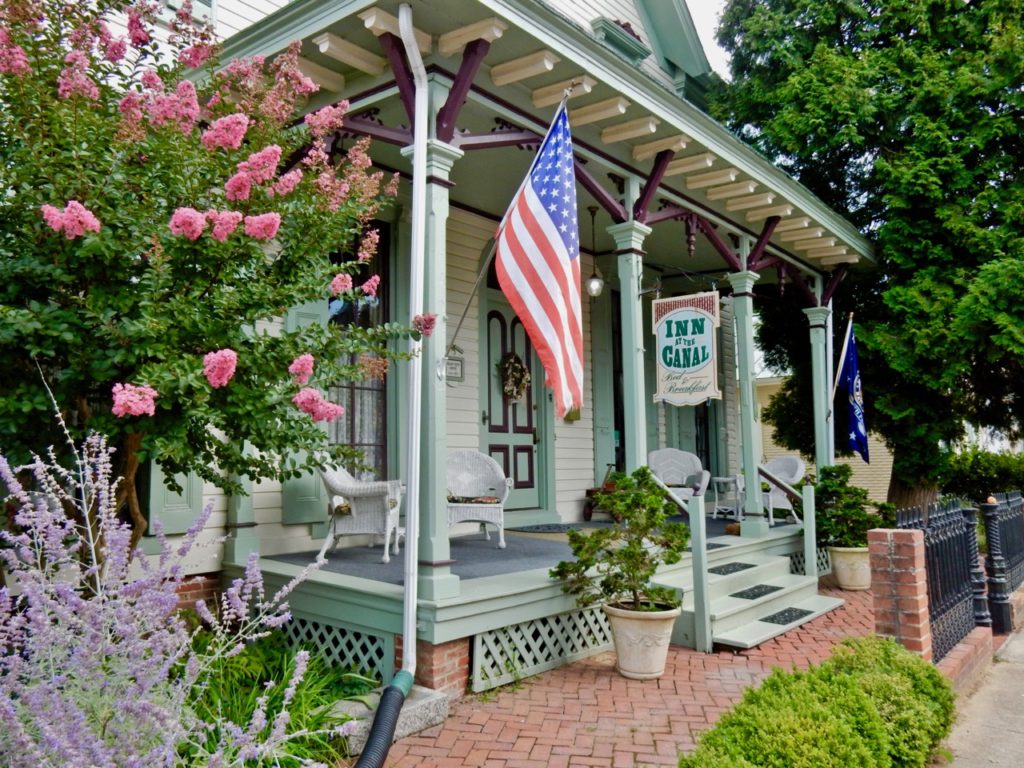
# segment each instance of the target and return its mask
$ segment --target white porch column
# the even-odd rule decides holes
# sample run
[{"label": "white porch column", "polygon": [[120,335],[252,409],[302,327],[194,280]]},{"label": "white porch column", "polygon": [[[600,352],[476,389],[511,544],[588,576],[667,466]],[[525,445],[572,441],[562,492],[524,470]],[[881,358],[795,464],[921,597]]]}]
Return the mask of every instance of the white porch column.
[{"label": "white porch column", "polygon": [[830,394],[826,342],[826,332],[830,311],[828,307],[811,307],[803,310],[808,319],[810,333],[815,449],[815,462],[818,469],[831,464],[829,450],[829,422],[828,418],[829,408],[828,398]]},{"label": "white porch column", "polygon": [[[427,198],[425,207],[426,249],[424,276],[424,311],[436,313],[440,320],[437,334],[422,346],[420,494],[418,501],[409,499],[407,510],[419,509],[419,596],[430,601],[460,595],[459,578],[452,573],[447,520],[446,476],[447,434],[446,385],[437,372],[444,369],[446,297],[446,225],[449,212],[449,179],[453,164],[465,153],[454,147],[430,138],[427,143]],[[431,122],[439,104],[443,104],[448,90],[431,81]],[[402,148],[402,154],[411,158],[413,146]]]},{"label": "white porch column", "polygon": [[755,408],[755,355],[753,309],[753,287],[760,275],[748,270],[729,274],[728,279],[732,287],[736,322],[736,337],[740,406],[740,455],[746,490],[744,508],[744,519],[741,525],[741,536],[760,537],[768,534],[768,521],[763,509],[758,468],[759,446],[756,441],[757,431]]},{"label": "white porch column", "polygon": [[615,241],[618,264],[622,342],[625,472],[630,473],[647,462],[646,431],[646,395],[644,371],[644,352],[641,299],[639,295],[643,268],[643,242],[653,229],[639,222],[629,221],[607,227]]}]

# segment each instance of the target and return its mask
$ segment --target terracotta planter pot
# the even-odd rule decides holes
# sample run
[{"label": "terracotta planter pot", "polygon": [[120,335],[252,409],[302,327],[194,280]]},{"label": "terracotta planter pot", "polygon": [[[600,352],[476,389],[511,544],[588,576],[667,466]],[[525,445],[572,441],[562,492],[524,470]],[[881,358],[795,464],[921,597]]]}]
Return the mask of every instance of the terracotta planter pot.
[{"label": "terracotta planter pot", "polygon": [[669,610],[651,612],[627,610],[610,605],[604,605],[603,609],[609,620],[616,650],[618,671],[627,678],[644,680],[658,678],[664,673],[666,663],[668,646],[675,620],[681,613],[680,606]]},{"label": "terracotta planter pot", "polygon": [[832,565],[832,571],[841,589],[853,591],[861,591],[870,589],[871,583],[871,574],[868,547],[828,547]]}]

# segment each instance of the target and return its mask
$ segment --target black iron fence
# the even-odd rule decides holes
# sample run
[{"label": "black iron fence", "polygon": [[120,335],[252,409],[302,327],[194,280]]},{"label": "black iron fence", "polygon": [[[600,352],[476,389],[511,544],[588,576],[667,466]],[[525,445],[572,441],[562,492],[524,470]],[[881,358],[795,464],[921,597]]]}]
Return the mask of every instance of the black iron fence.
[{"label": "black iron fence", "polygon": [[993,631],[1002,635],[1013,630],[1013,619],[1009,595],[1024,584],[1024,500],[1019,490],[995,495],[995,503],[981,505],[985,525],[987,549],[986,568],[988,579],[988,600],[992,618]]},{"label": "black iron fence", "polygon": [[975,509],[967,508],[957,500],[931,504],[925,509],[916,507],[897,511],[897,529],[923,529],[924,536],[933,660],[937,662],[971,632],[982,617],[978,616],[977,588],[981,593],[981,606],[984,606],[984,578],[978,563],[978,546]]}]

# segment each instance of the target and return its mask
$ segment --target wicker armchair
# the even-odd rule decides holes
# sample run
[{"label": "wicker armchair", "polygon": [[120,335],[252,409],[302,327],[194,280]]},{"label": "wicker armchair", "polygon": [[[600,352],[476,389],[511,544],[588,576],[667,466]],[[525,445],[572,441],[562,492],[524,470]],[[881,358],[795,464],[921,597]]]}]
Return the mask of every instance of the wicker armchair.
[{"label": "wicker armchair", "polygon": [[[795,487],[804,478],[806,471],[806,463],[797,456],[781,456],[768,461],[764,468],[770,473],[786,484]],[[774,509],[793,511],[793,506],[789,497],[783,489],[770,482],[770,492],[767,502]]]},{"label": "wicker armchair", "polygon": [[448,522],[449,528],[461,522],[479,522],[488,540],[490,536],[485,524],[495,525],[498,532],[498,548],[505,548],[503,512],[503,506],[511,489],[512,481],[506,477],[500,465],[491,457],[476,451],[454,451],[449,453],[447,460]]},{"label": "wicker armchair", "polygon": [[[395,555],[399,554],[398,538],[405,533],[399,526],[400,503],[405,488],[398,480],[359,482],[340,466],[331,469],[321,470],[320,475],[330,498],[331,530],[329,534],[333,539],[336,547],[338,537],[344,535],[367,534],[384,536],[384,548],[382,562],[388,563],[390,559],[388,550],[389,542],[394,534],[393,550]],[[341,503],[334,497],[341,497]]]},{"label": "wicker armchair", "polygon": [[692,453],[673,448],[666,448],[648,452],[648,464],[653,475],[677,495],[687,501],[694,496],[703,496],[708,486],[711,476],[708,470],[703,469],[700,459]]}]

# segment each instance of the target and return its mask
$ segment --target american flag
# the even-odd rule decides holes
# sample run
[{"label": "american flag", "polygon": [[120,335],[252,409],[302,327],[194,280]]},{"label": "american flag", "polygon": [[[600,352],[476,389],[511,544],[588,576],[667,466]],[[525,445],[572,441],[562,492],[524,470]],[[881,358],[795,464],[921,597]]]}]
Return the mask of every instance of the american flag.
[{"label": "american flag", "polygon": [[496,241],[496,268],[500,286],[526,330],[543,366],[548,384],[553,391],[557,417],[582,405],[583,375],[582,327],[578,228],[573,153],[567,114],[564,103],[558,111],[529,172],[498,229]]}]

